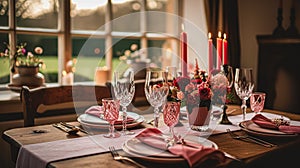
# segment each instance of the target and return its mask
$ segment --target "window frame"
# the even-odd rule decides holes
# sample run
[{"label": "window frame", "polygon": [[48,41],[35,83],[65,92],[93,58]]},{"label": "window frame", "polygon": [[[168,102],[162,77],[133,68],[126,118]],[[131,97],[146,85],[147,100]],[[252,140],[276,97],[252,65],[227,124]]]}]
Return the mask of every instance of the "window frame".
[{"label": "window frame", "polygon": [[[88,37],[94,34],[96,31],[91,31],[71,30],[71,19],[70,12],[71,0],[58,0],[59,4],[58,23],[57,29],[31,28],[17,27],[16,22],[15,8],[16,0],[8,0],[9,4],[9,18],[8,27],[0,27],[0,32],[8,34],[9,43],[12,48],[12,53],[16,52],[15,51],[17,41],[16,36],[19,34],[42,35],[49,36],[56,36],[58,39],[58,84],[62,84],[62,72],[65,68],[67,61],[72,59],[72,37]],[[106,66],[110,69],[112,69],[113,48],[111,47],[113,43],[113,38],[129,38],[140,39],[140,44],[141,48],[147,48],[148,44],[147,43],[148,40],[172,40],[172,49],[175,53],[179,53],[179,44],[178,40],[179,34],[176,35],[176,37],[163,34],[153,33],[146,30],[147,20],[146,16],[145,11],[147,11],[147,0],[141,0],[141,21],[140,19],[141,27],[140,32],[135,32],[133,36],[131,32],[117,32],[112,30],[112,26],[111,22],[113,17],[112,10],[112,0],[107,0],[105,20],[106,26],[104,32],[97,32],[96,34],[100,37],[104,37],[105,41],[105,48],[107,49],[105,54]],[[173,0],[170,9],[172,13],[176,14],[182,17],[183,12],[181,7],[183,4],[183,2],[179,0]],[[10,83],[12,80],[12,73],[10,72]],[[180,27],[181,24],[177,25]]]}]

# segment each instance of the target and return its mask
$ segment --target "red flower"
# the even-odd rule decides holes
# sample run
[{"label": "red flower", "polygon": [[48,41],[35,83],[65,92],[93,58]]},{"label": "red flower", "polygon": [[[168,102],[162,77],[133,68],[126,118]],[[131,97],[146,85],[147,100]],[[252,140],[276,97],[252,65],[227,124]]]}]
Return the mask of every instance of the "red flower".
[{"label": "red flower", "polygon": [[199,88],[200,100],[210,100],[212,95],[211,92],[210,88]]},{"label": "red flower", "polygon": [[185,87],[190,83],[190,79],[187,77],[178,77],[174,80],[173,81],[173,85],[178,88],[182,91],[184,91]]}]

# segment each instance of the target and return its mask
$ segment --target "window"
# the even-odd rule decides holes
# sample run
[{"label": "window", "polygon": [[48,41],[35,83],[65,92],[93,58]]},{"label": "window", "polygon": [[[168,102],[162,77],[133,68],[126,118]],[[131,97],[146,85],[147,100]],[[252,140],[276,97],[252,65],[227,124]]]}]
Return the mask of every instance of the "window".
[{"label": "window", "polygon": [[[147,53],[149,58],[158,66],[168,66],[170,61],[161,62],[169,50],[178,51],[178,19],[169,17],[169,14],[173,14],[178,15],[178,0],[69,0],[0,0],[0,37],[1,41],[0,48],[0,52],[4,52],[5,48],[4,42],[16,45],[22,42],[26,42],[28,50],[32,50],[38,46],[42,47],[44,51],[42,57],[46,64],[46,68],[41,70],[45,77],[47,83],[60,83],[62,74],[68,61],[73,59],[77,59],[74,82],[93,81],[96,67],[101,67],[106,66],[113,70],[120,63],[119,56],[133,44],[137,44],[138,48],[146,48],[150,50]],[[0,84],[6,84],[10,82],[10,76],[13,75],[9,70],[9,62],[0,57]]]}]

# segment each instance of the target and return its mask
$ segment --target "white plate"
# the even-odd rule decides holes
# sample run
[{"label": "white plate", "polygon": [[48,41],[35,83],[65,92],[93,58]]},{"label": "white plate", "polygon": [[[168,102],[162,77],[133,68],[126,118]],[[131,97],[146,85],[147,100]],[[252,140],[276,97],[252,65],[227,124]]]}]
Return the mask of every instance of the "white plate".
[{"label": "white plate", "polygon": [[[77,121],[84,127],[90,128],[101,129],[107,129],[109,128],[109,124],[94,124],[83,122],[78,116]],[[145,120],[143,116],[139,116],[139,118],[132,122],[127,124],[127,128],[132,128],[137,126],[143,123]],[[122,125],[115,125],[115,129],[122,129]]]},{"label": "white plate", "polygon": [[[179,161],[183,161],[185,160],[181,157],[174,155],[171,153],[167,151],[149,146],[140,141],[136,138],[132,138],[124,143],[123,146],[123,150],[130,155],[136,157],[140,157],[147,160],[154,161],[158,161],[169,162],[167,161],[174,162]],[[213,147],[217,149],[218,149],[218,145],[213,142],[207,139],[197,136],[191,135],[189,135],[183,138],[187,141],[189,141],[187,140],[197,143],[201,144],[207,147]]]},{"label": "white plate", "polygon": [[[92,124],[101,125],[99,124],[105,125],[109,125],[109,123],[104,119],[97,117],[93,115],[87,114],[81,114],[78,118],[77,120],[80,120],[82,122]],[[135,122],[138,118],[140,118],[140,115],[136,113],[132,112],[127,112],[127,116],[133,118]]]},{"label": "white plate", "polygon": [[269,129],[263,128],[257,125],[250,120],[247,120],[240,123],[240,127],[246,132],[253,135],[269,137],[290,137],[297,136],[297,134],[290,133],[286,133],[276,130]]}]

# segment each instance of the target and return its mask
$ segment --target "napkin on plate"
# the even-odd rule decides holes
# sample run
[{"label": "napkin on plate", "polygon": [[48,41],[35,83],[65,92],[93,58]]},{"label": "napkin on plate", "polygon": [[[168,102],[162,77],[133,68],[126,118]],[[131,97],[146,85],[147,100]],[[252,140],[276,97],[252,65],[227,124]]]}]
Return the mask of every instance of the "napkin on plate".
[{"label": "napkin on plate", "polygon": [[204,147],[203,145],[191,142],[187,142],[184,144],[176,144],[173,146],[167,148],[166,143],[163,138],[162,133],[159,129],[155,128],[146,128],[145,130],[140,133],[136,136],[140,141],[146,144],[160,149],[167,150],[173,154],[180,156],[181,156],[187,160],[188,164],[192,167],[196,165],[200,165],[206,162],[207,163],[206,161],[213,161],[209,163],[217,164],[221,163],[225,161],[225,156],[223,152],[212,147]]},{"label": "napkin on plate", "polygon": [[293,126],[286,123],[282,124],[278,124],[270,119],[266,117],[261,114],[257,114],[251,119],[254,123],[263,128],[274,129],[278,130],[285,133],[300,133],[300,126]]},{"label": "napkin on plate", "polygon": [[[92,115],[97,117],[102,118],[102,114],[105,112],[103,112],[103,108],[104,107],[100,106],[96,105],[98,106],[92,106],[88,108],[85,112],[87,114]],[[128,116],[127,117],[127,123],[131,123],[135,120],[132,117]],[[122,120],[120,117],[116,122],[115,120],[115,124],[118,125],[122,124]]]}]

